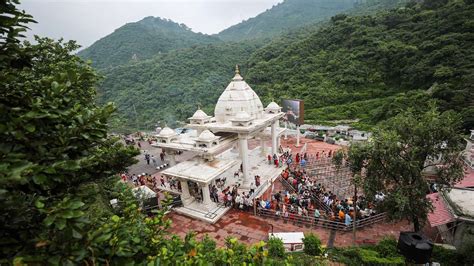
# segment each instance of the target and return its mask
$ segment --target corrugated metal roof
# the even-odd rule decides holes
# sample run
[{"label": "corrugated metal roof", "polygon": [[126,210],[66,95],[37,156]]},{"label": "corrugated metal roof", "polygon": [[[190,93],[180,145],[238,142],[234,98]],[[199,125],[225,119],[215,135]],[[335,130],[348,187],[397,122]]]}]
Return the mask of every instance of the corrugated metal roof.
[{"label": "corrugated metal roof", "polygon": [[439,193],[433,193],[426,196],[431,200],[433,207],[433,212],[428,213],[428,220],[432,228],[441,225],[454,221],[455,221],[455,217],[454,216],[450,211],[445,201]]},{"label": "corrugated metal roof", "polygon": [[470,169],[468,169],[464,176],[463,180],[462,180],[455,185],[455,187],[467,188],[468,187],[474,187],[474,170]]}]

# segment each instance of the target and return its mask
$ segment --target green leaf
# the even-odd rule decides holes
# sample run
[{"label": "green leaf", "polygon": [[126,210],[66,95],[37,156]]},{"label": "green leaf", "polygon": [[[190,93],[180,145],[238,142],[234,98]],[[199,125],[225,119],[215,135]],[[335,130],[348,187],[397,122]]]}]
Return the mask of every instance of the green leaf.
[{"label": "green leaf", "polygon": [[44,203],[39,200],[36,200],[35,202],[35,206],[39,209],[45,208],[43,207],[45,206]]},{"label": "green leaf", "polygon": [[85,205],[83,202],[79,201],[73,201],[69,203],[68,206],[71,209],[77,209]]},{"label": "green leaf", "polygon": [[102,242],[106,241],[113,235],[110,233],[106,234],[104,234],[96,238],[95,241],[99,243]]},{"label": "green leaf", "polygon": [[55,221],[56,217],[55,215],[50,215],[46,217],[43,221],[46,226],[50,226]]},{"label": "green leaf", "polygon": [[71,210],[66,210],[64,211],[59,215],[63,218],[68,219],[73,218],[74,214],[73,216],[73,211]]},{"label": "green leaf", "polygon": [[81,234],[77,231],[74,229],[72,229],[72,233],[73,237],[77,239],[81,239],[82,238],[82,234]]},{"label": "green leaf", "polygon": [[56,228],[58,228],[59,230],[63,230],[66,226],[66,220],[64,219],[59,219],[55,221]]},{"label": "green leaf", "polygon": [[46,175],[42,174],[36,174],[38,175],[34,175],[33,178],[34,183],[40,185],[44,183],[47,179]]},{"label": "green leaf", "polygon": [[31,124],[27,124],[26,126],[25,124],[25,129],[29,132],[31,133],[35,131],[36,128],[35,125]]},{"label": "green leaf", "polygon": [[120,218],[116,215],[114,215],[111,217],[112,221],[117,222],[119,222]]}]

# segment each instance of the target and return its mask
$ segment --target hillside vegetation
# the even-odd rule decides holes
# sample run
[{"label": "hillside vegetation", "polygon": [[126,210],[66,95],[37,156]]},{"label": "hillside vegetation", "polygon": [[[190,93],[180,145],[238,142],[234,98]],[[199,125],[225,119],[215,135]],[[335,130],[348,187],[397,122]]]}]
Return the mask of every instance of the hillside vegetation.
[{"label": "hillside vegetation", "polygon": [[194,32],[184,24],[179,24],[172,21],[155,17],[147,17],[142,20],[137,22],[129,23],[119,28],[109,35],[99,40],[89,47],[78,53],[81,58],[92,60],[92,65],[97,68],[105,68],[131,62],[132,63],[150,58],[155,55],[177,49],[186,48],[198,45],[221,42],[218,38]]},{"label": "hillside vegetation", "polygon": [[249,61],[248,80],[265,99],[300,98],[305,99],[306,117],[315,121],[338,119],[362,119],[363,124],[372,124],[396,114],[399,110],[411,107],[424,108],[428,99],[436,99],[443,110],[452,109],[462,114],[466,128],[473,127],[473,85],[474,79],[473,64],[474,12],[472,1],[425,1],[425,5],[412,3],[403,8],[379,13],[373,16],[350,17],[343,15],[332,17],[330,25],[290,45],[277,53],[273,53],[272,44],[256,52]]},{"label": "hillside vegetation", "polygon": [[231,78],[236,64],[244,62],[258,46],[257,44],[239,44],[229,43],[227,44],[200,46],[192,48],[174,51],[156,56],[155,58],[134,64],[130,64],[109,69],[102,72],[105,77],[98,96],[101,103],[112,101],[117,103],[119,114],[115,118],[113,128],[132,128],[153,129],[158,121],[173,126],[177,120],[184,120],[192,115],[199,105],[208,113],[213,113],[213,106]]},{"label": "hillside vegetation", "polygon": [[105,77],[99,92],[99,102],[115,101],[120,110],[114,121],[114,128],[132,128],[151,129],[159,122],[171,124],[177,120],[185,121],[199,105],[211,115],[215,102],[230,80],[235,64],[241,64],[244,78],[260,96],[265,104],[272,100],[279,101],[284,98],[301,98],[305,100],[306,118],[311,123],[327,123],[334,120],[360,120],[355,126],[366,128],[395,115],[400,111],[409,107],[425,109],[430,100],[436,100],[441,110],[454,110],[462,115],[465,129],[474,127],[473,88],[473,9],[472,1],[453,0],[449,1],[434,0],[417,3],[411,3],[404,7],[374,13],[374,10],[395,6],[402,1],[367,1],[364,9],[361,5],[346,12],[350,14],[362,14],[358,16],[339,14],[326,23],[322,22],[300,28],[274,38],[262,47],[262,40],[234,43],[221,43],[197,46],[156,55],[153,59],[135,62],[102,71]]},{"label": "hillside vegetation", "polygon": [[273,37],[289,30],[301,27],[305,25],[312,24],[329,18],[334,15],[351,8],[354,7],[355,0],[287,0],[274,6],[265,12],[222,31],[216,36],[225,41],[239,41],[241,40]]}]

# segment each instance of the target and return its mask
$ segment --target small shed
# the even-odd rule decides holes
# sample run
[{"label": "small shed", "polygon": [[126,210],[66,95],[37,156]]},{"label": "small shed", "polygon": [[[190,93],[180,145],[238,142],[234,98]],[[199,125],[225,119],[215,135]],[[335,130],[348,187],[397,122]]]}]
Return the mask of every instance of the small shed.
[{"label": "small shed", "polygon": [[304,237],[305,237],[303,232],[282,232],[278,233],[269,233],[269,238],[273,237],[282,239],[285,250],[287,252],[303,251],[304,247],[303,241]]},{"label": "small shed", "polygon": [[158,194],[148,187],[144,185],[132,189],[133,193],[134,193],[135,197],[141,201],[140,203],[142,208],[146,211],[148,211],[159,207],[159,201],[157,195]]}]

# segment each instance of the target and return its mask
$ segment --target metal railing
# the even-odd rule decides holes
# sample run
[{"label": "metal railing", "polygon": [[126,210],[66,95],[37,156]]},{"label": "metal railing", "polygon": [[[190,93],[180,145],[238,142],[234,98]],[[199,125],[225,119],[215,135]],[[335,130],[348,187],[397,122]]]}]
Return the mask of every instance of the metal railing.
[{"label": "metal railing", "polygon": [[296,191],[296,190],[287,180],[280,176],[279,179],[283,186],[291,193],[297,192]]},{"label": "metal railing", "polygon": [[[306,216],[300,215],[293,213],[289,213],[288,217],[284,217],[284,215],[280,213],[278,215],[275,210],[259,208],[257,210],[257,216],[260,216],[268,218],[272,218],[276,221],[280,221],[286,223],[290,222],[300,226],[315,227],[325,228],[325,229],[341,231],[345,232],[353,230],[353,222],[347,225],[338,219],[332,220],[323,217],[317,218],[310,215]],[[373,224],[378,223],[386,219],[386,213],[381,213],[368,217],[356,220],[356,228],[358,229],[369,226]]]}]

